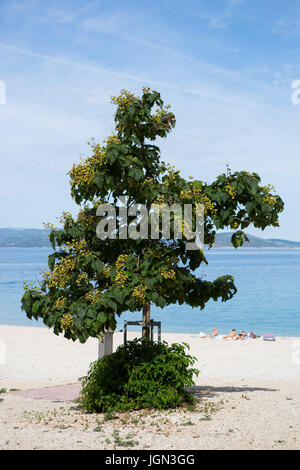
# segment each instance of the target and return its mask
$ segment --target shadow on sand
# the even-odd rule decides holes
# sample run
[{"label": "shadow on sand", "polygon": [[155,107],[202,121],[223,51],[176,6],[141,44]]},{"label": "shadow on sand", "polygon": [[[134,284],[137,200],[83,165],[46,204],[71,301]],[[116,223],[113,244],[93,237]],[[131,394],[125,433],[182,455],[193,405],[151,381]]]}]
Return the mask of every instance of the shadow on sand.
[{"label": "shadow on sand", "polygon": [[195,397],[199,398],[210,397],[213,395],[217,395],[221,393],[240,393],[260,391],[274,392],[278,391],[278,389],[262,387],[238,386],[218,386],[220,387],[207,386],[192,386],[189,390]]}]

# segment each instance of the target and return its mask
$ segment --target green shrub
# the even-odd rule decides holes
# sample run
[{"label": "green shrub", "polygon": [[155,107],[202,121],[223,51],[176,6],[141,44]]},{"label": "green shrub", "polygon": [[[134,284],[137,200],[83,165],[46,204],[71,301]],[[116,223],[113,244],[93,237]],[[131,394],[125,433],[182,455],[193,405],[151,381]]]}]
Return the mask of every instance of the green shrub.
[{"label": "green shrub", "polygon": [[152,407],[157,409],[174,408],[184,403],[192,403],[196,400],[186,389],[194,384],[193,379],[193,374],[198,375],[199,371],[189,367],[194,364],[197,359],[185,353],[185,346],[189,349],[188,345],[172,344],[152,342],[146,339],[137,339],[120,346],[113,354],[106,356],[92,363],[87,376],[81,378],[82,386],[81,395],[79,402],[86,412],[107,412],[108,410],[123,411]]}]

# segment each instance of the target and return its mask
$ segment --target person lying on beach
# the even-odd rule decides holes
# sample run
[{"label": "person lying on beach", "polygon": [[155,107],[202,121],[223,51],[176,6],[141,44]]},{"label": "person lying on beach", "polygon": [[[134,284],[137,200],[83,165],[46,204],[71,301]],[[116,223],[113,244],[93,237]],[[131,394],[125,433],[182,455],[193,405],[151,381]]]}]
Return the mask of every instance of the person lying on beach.
[{"label": "person lying on beach", "polygon": [[241,331],[238,335],[237,334],[235,338],[232,339],[237,340],[239,339],[243,340],[247,337],[247,333],[245,331]]},{"label": "person lying on beach", "polygon": [[199,338],[204,338],[208,337],[213,338],[217,336],[218,335],[218,331],[217,328],[214,328],[211,333],[212,334],[206,334],[208,335],[202,334],[201,335],[200,333]]},{"label": "person lying on beach", "polygon": [[235,339],[237,335],[236,330],[237,329],[232,329],[229,334],[223,337],[223,339]]}]

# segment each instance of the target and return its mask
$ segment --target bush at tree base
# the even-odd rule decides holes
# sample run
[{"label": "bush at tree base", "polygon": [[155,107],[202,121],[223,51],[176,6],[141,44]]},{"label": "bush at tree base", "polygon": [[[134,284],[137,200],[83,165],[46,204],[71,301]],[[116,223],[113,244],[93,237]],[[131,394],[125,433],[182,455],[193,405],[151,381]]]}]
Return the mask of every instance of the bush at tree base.
[{"label": "bush at tree base", "polygon": [[188,345],[175,343],[170,346],[165,342],[159,343],[151,341],[145,338],[136,339],[118,347],[114,353],[97,360],[91,364],[87,376],[81,378],[82,386],[81,396],[78,401],[84,410],[88,412],[105,412],[109,410],[122,411],[135,410],[145,408],[152,408],[161,409],[178,407],[184,403],[195,404],[195,397],[186,390],[194,384],[193,375],[198,376],[199,370],[190,367],[195,363],[196,358],[186,353],[185,348],[189,349]]}]

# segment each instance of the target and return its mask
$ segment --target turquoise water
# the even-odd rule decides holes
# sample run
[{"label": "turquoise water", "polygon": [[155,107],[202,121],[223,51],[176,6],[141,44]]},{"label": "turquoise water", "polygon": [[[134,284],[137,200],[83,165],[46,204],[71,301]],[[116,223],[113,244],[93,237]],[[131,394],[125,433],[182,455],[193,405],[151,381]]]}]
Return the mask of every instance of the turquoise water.
[{"label": "turquoise water", "polygon": [[[169,306],[162,310],[158,308],[152,307],[152,319],[162,322],[162,330],[166,332],[179,332],[196,334],[200,331],[209,332],[215,325],[221,333],[227,333],[231,328],[251,330],[260,335],[267,332],[282,336],[300,336],[300,250],[249,250],[219,249],[207,252],[208,267],[200,267],[199,272],[204,279],[211,280],[222,274],[231,274],[235,277],[235,281],[238,291],[234,298],[226,303],[210,301],[204,310],[179,305]],[[39,326],[43,326],[42,322],[27,319],[25,313],[20,310],[20,300],[23,290],[23,281],[33,281],[39,279],[39,273],[47,268],[47,257],[51,250],[38,248],[0,248],[0,324]],[[117,328],[123,328],[123,319],[132,320],[141,320],[141,313],[128,313],[122,315]]]}]

